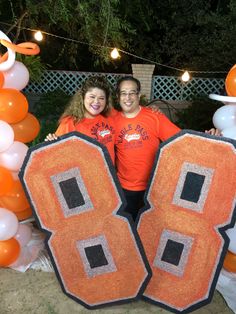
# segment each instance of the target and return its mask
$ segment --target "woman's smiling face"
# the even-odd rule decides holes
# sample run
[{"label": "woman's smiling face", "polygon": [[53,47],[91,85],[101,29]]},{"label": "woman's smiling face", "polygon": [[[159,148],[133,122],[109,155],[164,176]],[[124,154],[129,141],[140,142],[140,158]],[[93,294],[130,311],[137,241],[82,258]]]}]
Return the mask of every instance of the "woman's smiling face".
[{"label": "woman's smiling face", "polygon": [[86,93],[84,98],[85,116],[87,118],[93,118],[95,117],[103,111],[106,105],[106,96],[105,92],[101,89],[97,88],[90,88]]}]

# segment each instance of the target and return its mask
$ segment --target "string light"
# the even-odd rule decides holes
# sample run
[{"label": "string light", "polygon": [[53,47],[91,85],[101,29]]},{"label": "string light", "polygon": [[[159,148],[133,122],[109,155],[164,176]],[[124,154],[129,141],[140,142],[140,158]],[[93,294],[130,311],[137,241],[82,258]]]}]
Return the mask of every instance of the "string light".
[{"label": "string light", "polygon": [[37,31],[34,35],[34,38],[38,41],[42,41],[43,37],[43,35],[41,31]]},{"label": "string light", "polygon": [[[167,68],[172,69],[176,71],[182,72],[185,70],[178,68],[159,63],[149,59],[145,58],[139,56],[123,50],[119,49],[115,48],[119,54],[120,51],[124,54],[131,56],[146,62]],[[114,47],[105,46],[96,44],[89,44],[89,43],[61,36],[46,32],[42,31],[41,30],[41,34],[43,34],[57,38],[76,43],[83,44],[88,46],[90,45],[96,47],[105,48],[109,49],[114,50]],[[199,71],[189,70],[188,73],[195,73],[214,74],[225,74],[229,72],[227,71]],[[13,27],[11,26],[14,26],[19,29],[23,29],[28,30],[34,32],[38,32],[34,29],[28,28],[20,26],[14,25],[0,21],[0,25],[1,24]]]},{"label": "string light", "polygon": [[113,59],[116,59],[120,57],[119,50],[118,52],[117,48],[114,48],[111,52],[111,54],[110,54]]},{"label": "string light", "polygon": [[184,82],[188,82],[190,80],[190,76],[188,71],[185,71],[181,77],[181,80]]}]

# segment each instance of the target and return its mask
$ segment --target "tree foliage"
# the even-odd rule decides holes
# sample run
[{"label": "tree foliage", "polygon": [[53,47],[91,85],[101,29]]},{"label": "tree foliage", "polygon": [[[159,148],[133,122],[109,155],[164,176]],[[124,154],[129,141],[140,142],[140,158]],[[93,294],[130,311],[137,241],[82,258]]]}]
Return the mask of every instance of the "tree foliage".
[{"label": "tree foliage", "polygon": [[173,1],[165,1],[159,2],[160,6],[158,11],[165,12],[164,18],[158,20],[159,28],[163,30],[161,39],[161,54],[165,59],[169,63],[182,68],[186,67],[198,70],[199,69],[206,71],[213,70],[217,71],[221,70],[226,71],[235,63],[236,44],[233,38],[236,30],[235,9],[234,1],[209,1],[201,0],[197,1],[193,0],[182,0],[181,2]]},{"label": "tree foliage", "polygon": [[203,132],[210,129],[214,127],[212,123],[212,118],[217,109],[221,107],[222,105],[220,102],[211,100],[206,96],[195,96],[192,100],[190,105],[186,108],[177,111],[176,114],[177,119],[176,120],[176,124],[182,129],[190,129]]},{"label": "tree foliage", "polygon": [[[236,5],[235,0],[145,0],[134,0],[130,1],[118,0],[50,0],[46,1],[38,0],[0,0],[0,22],[8,23],[8,26],[2,24],[3,31],[9,31],[9,35],[17,40],[31,40],[32,33],[25,28],[38,29],[58,36],[47,36],[45,41],[41,45],[41,58],[55,69],[88,70],[99,71],[104,70],[124,72],[128,71],[130,63],[140,63],[145,62],[141,57],[159,63],[179,68],[187,68],[199,71],[228,71],[235,62],[236,48],[235,34],[236,30]],[[117,61],[112,61],[109,56],[111,46],[129,52],[129,54],[123,54],[121,59]],[[159,74],[176,74],[163,67],[156,67]]]},{"label": "tree foliage", "polygon": [[[14,2],[10,0],[4,0],[4,4],[7,8],[6,12],[1,11],[1,19],[13,24],[15,23],[22,28],[21,37],[29,37],[29,32],[23,28],[40,29],[47,33],[55,34],[57,36],[47,36],[46,41],[41,44],[42,51],[41,54],[44,59],[55,68],[78,69],[84,64],[89,66],[90,63],[100,66],[108,62],[108,47],[113,47],[117,46],[125,49],[129,47],[128,35],[136,33],[133,27],[118,14],[119,0],[83,0],[79,1],[67,0],[50,0],[46,1],[30,0],[23,1],[19,0]],[[16,32],[13,37],[20,36]],[[16,30],[11,27],[10,31]]]}]

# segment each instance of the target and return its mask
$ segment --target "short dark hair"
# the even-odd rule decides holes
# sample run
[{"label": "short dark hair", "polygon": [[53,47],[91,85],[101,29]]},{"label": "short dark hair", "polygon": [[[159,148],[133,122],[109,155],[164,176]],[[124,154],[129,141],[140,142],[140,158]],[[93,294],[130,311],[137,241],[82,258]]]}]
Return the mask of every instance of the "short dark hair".
[{"label": "short dark hair", "polygon": [[122,82],[127,81],[132,81],[136,83],[137,87],[137,91],[140,92],[141,88],[141,84],[140,81],[132,76],[123,76],[125,77],[121,77],[117,82],[116,89],[116,94],[119,94],[120,92],[120,86]]}]

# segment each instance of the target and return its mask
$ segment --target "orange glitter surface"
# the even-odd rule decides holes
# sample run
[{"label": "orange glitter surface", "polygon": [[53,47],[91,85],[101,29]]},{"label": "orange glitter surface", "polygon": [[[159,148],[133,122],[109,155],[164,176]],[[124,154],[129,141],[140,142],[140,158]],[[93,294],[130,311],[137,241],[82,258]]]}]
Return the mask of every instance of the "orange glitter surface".
[{"label": "orange glitter surface", "polygon": [[[37,218],[42,228],[52,233],[48,242],[51,253],[64,290],[81,302],[89,306],[96,306],[104,303],[135,298],[143,284],[148,276],[148,272],[133,235],[128,220],[115,214],[120,207],[122,203],[106,162],[101,148],[77,137],[52,144],[41,149],[33,151],[25,170],[24,181],[31,198]],[[56,192],[53,183],[54,177],[72,170],[79,171],[83,183],[87,191],[83,191],[83,199],[89,198],[91,206],[80,213],[66,216],[61,201]],[[112,267],[106,266],[108,270],[104,273],[98,274],[92,268],[91,273],[85,271],[87,266],[82,249],[77,248],[88,240],[92,242],[100,238],[104,240],[110,255]]]},{"label": "orange glitter surface", "polygon": [[[236,179],[235,173],[236,159],[235,149],[232,144],[204,137],[199,135],[187,134],[176,138],[161,149],[159,157],[149,189],[148,200],[151,206],[151,210],[144,212],[139,223],[138,232],[143,243],[148,260],[152,269],[153,275],[144,293],[147,298],[165,305],[171,308],[183,310],[209,297],[209,293],[217,267],[222,256],[224,241],[218,229],[224,225],[228,225],[231,221],[234,207]],[[179,179],[183,166],[198,170],[203,174],[209,175],[208,186],[202,189],[201,194],[202,200],[201,207],[186,201],[186,206],[182,205],[183,201],[176,192],[183,187],[177,187],[182,183]],[[177,265],[169,265],[163,262],[161,254],[157,259],[157,254],[161,249],[161,238],[165,232],[172,234],[177,237],[176,241],[190,247],[185,254],[185,260],[181,267]]]}]

